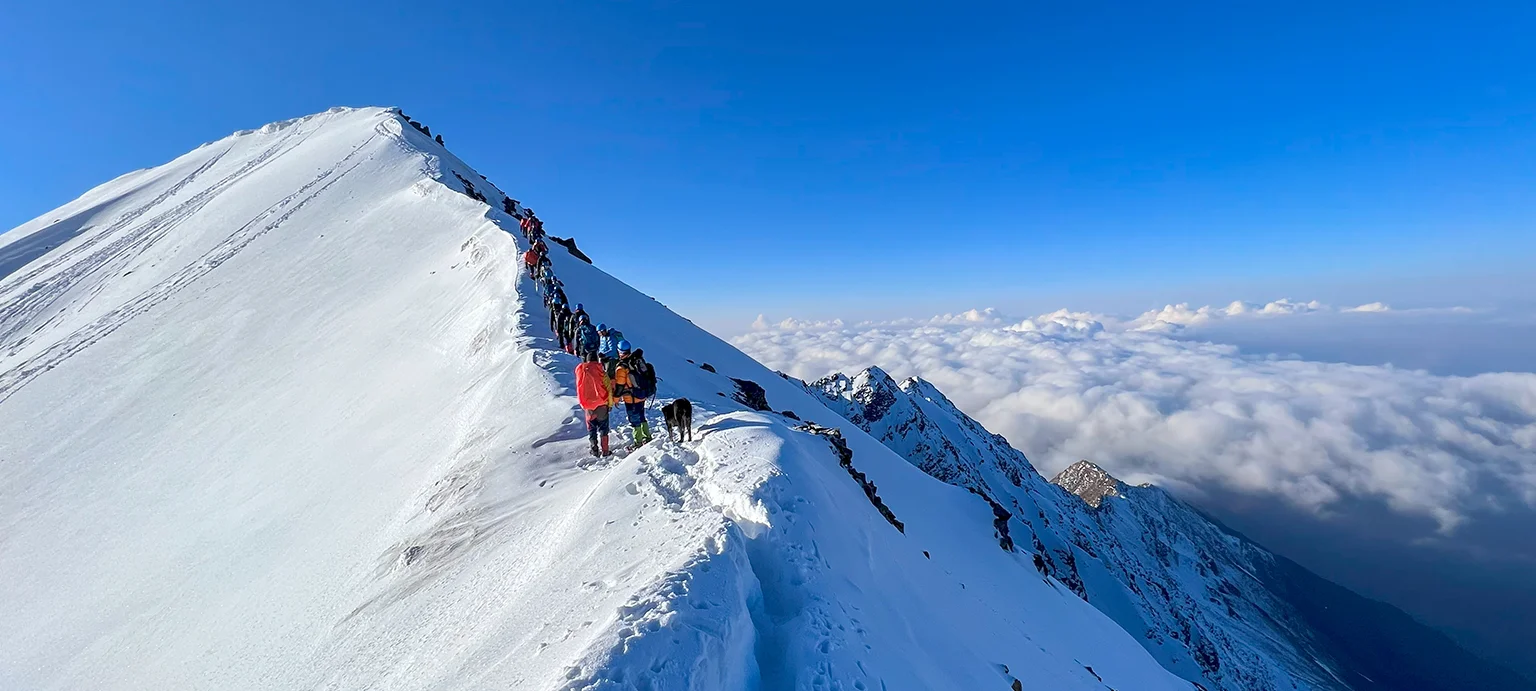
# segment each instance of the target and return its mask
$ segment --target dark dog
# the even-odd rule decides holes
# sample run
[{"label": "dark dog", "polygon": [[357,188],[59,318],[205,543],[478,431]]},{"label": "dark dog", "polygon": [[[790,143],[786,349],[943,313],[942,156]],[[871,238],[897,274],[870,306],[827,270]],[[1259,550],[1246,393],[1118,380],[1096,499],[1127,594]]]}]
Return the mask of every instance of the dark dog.
[{"label": "dark dog", "polygon": [[670,442],[674,427],[678,430],[678,441],[692,441],[691,429],[693,412],[691,402],[684,398],[679,398],[661,407]]}]

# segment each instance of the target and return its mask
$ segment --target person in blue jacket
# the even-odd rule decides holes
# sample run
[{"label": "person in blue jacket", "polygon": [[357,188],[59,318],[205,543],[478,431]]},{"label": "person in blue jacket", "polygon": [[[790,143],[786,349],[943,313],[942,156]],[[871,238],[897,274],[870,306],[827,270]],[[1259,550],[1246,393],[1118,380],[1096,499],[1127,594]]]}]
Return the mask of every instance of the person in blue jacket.
[{"label": "person in blue jacket", "polygon": [[606,369],[609,362],[618,360],[619,355],[619,343],[624,340],[623,334],[616,328],[609,327],[605,324],[599,324],[597,330],[601,338],[598,354]]}]

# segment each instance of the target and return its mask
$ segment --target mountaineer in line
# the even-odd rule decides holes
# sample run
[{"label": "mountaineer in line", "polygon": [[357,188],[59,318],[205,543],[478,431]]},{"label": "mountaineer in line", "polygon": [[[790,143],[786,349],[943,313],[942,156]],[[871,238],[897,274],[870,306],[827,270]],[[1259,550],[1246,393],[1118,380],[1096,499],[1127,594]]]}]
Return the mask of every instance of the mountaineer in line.
[{"label": "mountaineer in line", "polygon": [[626,417],[632,428],[632,448],[638,448],[652,439],[645,413],[646,400],[655,393],[655,370],[644,360],[640,350],[631,351],[629,341],[620,341],[617,345],[618,356],[613,365],[613,394],[625,404]]},{"label": "mountaineer in line", "polygon": [[609,414],[613,399],[608,377],[594,354],[590,354],[575,368],[577,394],[579,403],[586,414],[586,421],[591,454],[595,457],[611,456],[609,437],[610,426]]}]

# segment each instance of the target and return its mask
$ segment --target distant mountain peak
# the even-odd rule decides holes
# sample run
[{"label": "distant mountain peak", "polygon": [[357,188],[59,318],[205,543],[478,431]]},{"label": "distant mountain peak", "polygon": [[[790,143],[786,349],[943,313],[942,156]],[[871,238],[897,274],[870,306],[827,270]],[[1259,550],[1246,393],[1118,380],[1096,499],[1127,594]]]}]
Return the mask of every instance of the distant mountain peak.
[{"label": "distant mountain peak", "polygon": [[1076,495],[1094,508],[1098,508],[1106,496],[1121,496],[1125,484],[1097,465],[1087,460],[1080,460],[1062,471],[1052,478],[1051,482]]}]

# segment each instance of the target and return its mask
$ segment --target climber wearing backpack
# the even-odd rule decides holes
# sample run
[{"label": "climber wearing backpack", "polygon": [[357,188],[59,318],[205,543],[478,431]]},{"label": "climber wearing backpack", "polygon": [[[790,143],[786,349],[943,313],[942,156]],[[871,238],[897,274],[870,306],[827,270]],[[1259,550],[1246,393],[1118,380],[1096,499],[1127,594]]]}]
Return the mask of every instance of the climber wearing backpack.
[{"label": "climber wearing backpack", "polygon": [[559,280],[551,270],[546,277],[546,300],[551,308],[556,304],[565,302],[565,296]]},{"label": "climber wearing backpack", "polygon": [[599,357],[606,367],[619,357],[619,344],[623,339],[623,335],[618,329],[609,327],[605,324],[600,324],[597,331],[601,337],[599,351]]},{"label": "climber wearing backpack", "polygon": [[524,261],[529,273],[530,278],[535,278],[535,271],[539,260],[539,256],[534,250],[530,249],[523,256]]},{"label": "climber wearing backpack", "polygon": [[544,295],[544,302],[547,309],[553,307],[558,295],[563,295],[563,290],[557,295],[557,290],[560,284],[559,280],[550,266],[542,269],[539,281],[541,289]]},{"label": "climber wearing backpack", "polygon": [[618,345],[619,356],[614,365],[613,392],[625,405],[626,416],[633,430],[632,448],[637,448],[652,439],[645,414],[646,400],[655,393],[654,369],[644,361],[640,350],[631,351],[629,341],[621,341]]},{"label": "climber wearing backpack", "polygon": [[584,359],[588,357],[596,358],[599,350],[599,332],[591,323],[585,312],[579,314],[576,332],[575,345],[576,354]]},{"label": "climber wearing backpack", "polygon": [[609,409],[613,401],[609,381],[600,363],[596,361],[595,355],[589,355],[575,370],[578,401],[584,411],[590,445],[591,454],[595,457],[611,455],[609,440]]},{"label": "climber wearing backpack", "polygon": [[565,325],[566,333],[566,340],[570,344],[569,353],[578,354],[576,349],[577,337],[577,330],[583,317],[587,316],[581,303],[576,303],[572,309],[570,317],[567,320]]},{"label": "climber wearing backpack", "polygon": [[550,310],[550,328],[556,337],[560,347],[564,351],[567,347],[567,341],[564,321],[569,318],[571,313],[564,303],[563,299],[557,299],[552,302]]}]

